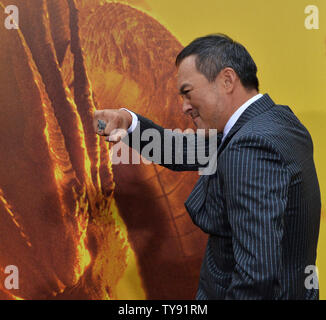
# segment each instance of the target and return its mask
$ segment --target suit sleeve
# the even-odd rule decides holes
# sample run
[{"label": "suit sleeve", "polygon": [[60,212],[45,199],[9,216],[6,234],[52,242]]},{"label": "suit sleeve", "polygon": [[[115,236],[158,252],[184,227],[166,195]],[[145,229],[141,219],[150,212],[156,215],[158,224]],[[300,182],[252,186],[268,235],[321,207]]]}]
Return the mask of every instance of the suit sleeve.
[{"label": "suit sleeve", "polygon": [[282,268],[282,240],[284,232],[284,215],[288,200],[287,196],[290,180],[290,176],[282,157],[269,141],[262,137],[253,134],[240,138],[229,147],[224,158],[224,186],[228,218],[232,231],[232,241],[235,265],[231,283],[227,290],[226,299],[279,299],[282,289],[280,275]]},{"label": "suit sleeve", "polygon": [[[206,167],[209,161],[203,162],[208,155],[212,154],[212,150],[215,152],[221,140],[222,134],[218,134],[215,140],[205,139],[198,139],[197,133],[191,134],[175,133],[156,124],[150,120],[138,114],[136,114],[138,118],[138,124],[135,130],[128,135],[128,141],[124,140],[123,141],[136,150],[147,159],[167,168],[174,171],[198,171],[200,167]],[[152,152],[149,157],[147,152],[143,152],[146,148],[148,150],[149,143],[156,151],[159,149],[159,153]],[[167,155],[169,152],[169,158]]]}]

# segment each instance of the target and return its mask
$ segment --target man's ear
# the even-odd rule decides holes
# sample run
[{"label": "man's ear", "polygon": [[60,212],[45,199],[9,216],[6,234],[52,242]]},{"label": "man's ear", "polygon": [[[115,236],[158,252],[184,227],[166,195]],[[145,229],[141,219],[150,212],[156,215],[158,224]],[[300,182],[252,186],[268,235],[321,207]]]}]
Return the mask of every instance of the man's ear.
[{"label": "man's ear", "polygon": [[228,67],[226,68],[224,68],[221,72],[221,76],[222,84],[227,93],[229,93],[233,92],[237,78],[237,74],[236,73],[232,68]]}]

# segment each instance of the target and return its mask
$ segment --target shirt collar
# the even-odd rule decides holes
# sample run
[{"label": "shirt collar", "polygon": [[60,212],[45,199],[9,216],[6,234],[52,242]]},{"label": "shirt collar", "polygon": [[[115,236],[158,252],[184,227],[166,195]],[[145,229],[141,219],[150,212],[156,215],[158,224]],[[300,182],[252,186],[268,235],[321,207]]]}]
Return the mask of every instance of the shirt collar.
[{"label": "shirt collar", "polygon": [[231,129],[237,121],[243,112],[253,103],[263,96],[262,94],[258,94],[256,95],[247,101],[235,111],[229,119],[224,128],[223,133],[222,141],[223,141]]}]

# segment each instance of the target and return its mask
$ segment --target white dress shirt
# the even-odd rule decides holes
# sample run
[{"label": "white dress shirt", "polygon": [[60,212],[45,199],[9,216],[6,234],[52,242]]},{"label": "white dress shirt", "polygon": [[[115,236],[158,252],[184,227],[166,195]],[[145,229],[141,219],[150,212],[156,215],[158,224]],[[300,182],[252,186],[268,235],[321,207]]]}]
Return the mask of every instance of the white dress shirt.
[{"label": "white dress shirt", "polygon": [[[224,128],[223,133],[222,141],[224,140],[226,136],[239,118],[244,111],[253,103],[263,96],[262,94],[258,94],[253,97],[247,101],[235,111],[226,124]],[[136,127],[138,122],[138,118],[136,114],[128,109],[124,108],[119,109],[121,110],[125,110],[129,112],[132,116],[132,123],[130,127],[128,128],[127,132],[130,133],[134,131]]]},{"label": "white dress shirt", "polygon": [[128,129],[127,132],[128,134],[133,132],[135,129],[138,123],[138,118],[136,114],[128,109],[124,108],[120,108],[120,110],[124,110],[129,112],[131,114],[132,118],[132,123]]},{"label": "white dress shirt", "polygon": [[258,94],[256,95],[247,101],[235,111],[229,119],[224,128],[223,132],[222,143],[223,141],[231,129],[237,121],[243,112],[253,103],[263,96],[262,94]]}]

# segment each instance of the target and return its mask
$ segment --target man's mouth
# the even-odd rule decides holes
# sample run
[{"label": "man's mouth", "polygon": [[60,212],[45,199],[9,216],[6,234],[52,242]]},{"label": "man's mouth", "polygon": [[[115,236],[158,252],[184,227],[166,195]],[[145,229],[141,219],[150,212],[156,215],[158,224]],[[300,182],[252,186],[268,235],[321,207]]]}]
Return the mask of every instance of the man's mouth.
[{"label": "man's mouth", "polygon": [[199,117],[198,114],[197,116],[193,116],[192,119],[193,123],[197,126],[198,126],[196,122],[196,121]]}]

